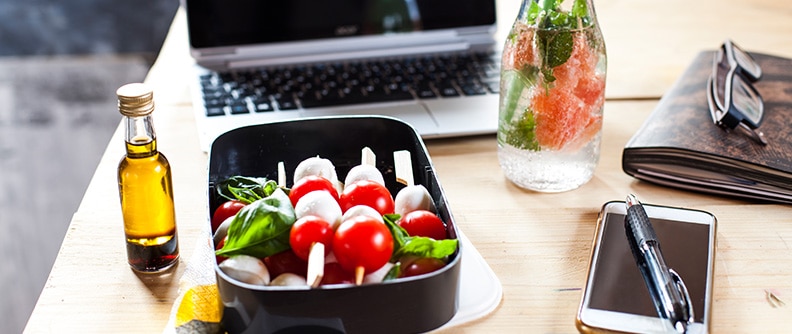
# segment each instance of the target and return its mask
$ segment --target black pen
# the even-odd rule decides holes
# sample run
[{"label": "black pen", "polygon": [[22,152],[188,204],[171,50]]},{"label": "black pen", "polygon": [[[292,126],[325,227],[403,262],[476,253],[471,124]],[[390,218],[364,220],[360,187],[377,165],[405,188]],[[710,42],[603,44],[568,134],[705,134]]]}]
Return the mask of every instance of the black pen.
[{"label": "black pen", "polygon": [[635,257],[654,302],[657,311],[660,317],[670,320],[672,326],[677,332],[682,333],[686,332],[688,324],[693,320],[693,313],[686,287],[677,273],[673,270],[668,268],[662,254],[659,242],[651,223],[643,207],[634,195],[630,194],[626,200],[627,211],[625,221],[625,228]]}]

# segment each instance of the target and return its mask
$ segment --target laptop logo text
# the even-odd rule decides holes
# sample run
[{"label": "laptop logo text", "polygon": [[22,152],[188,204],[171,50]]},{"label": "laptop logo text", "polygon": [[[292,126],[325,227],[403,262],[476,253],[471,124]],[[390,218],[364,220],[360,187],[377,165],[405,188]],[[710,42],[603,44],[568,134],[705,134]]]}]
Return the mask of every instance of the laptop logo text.
[{"label": "laptop logo text", "polygon": [[345,26],[340,26],[336,27],[335,31],[335,35],[338,36],[344,36],[353,35],[357,34],[358,30],[358,26],[354,25],[343,25]]}]

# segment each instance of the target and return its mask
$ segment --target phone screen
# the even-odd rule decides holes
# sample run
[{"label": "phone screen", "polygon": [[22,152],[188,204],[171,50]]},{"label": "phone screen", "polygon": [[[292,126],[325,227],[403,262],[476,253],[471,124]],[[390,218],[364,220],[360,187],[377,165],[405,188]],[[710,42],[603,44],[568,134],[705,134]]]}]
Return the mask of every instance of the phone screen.
[{"label": "phone screen", "polygon": [[[594,309],[656,317],[657,313],[645,283],[628,244],[624,223],[625,215],[617,213],[609,213],[603,219],[603,231],[598,258],[591,268],[596,268],[591,281],[589,307]],[[708,263],[710,244],[710,225],[654,218],[650,215],[651,221],[660,243],[661,250],[669,267],[678,273],[687,286],[693,306],[695,322],[703,323],[707,286]]]}]

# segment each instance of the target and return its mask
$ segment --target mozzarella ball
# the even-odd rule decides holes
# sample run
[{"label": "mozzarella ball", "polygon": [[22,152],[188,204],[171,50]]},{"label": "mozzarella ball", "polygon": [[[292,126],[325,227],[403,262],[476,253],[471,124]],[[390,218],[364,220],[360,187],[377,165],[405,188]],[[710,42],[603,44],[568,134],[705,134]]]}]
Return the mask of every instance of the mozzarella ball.
[{"label": "mozzarella ball", "polygon": [[299,275],[292,273],[283,273],[271,281],[270,286],[306,286],[307,284],[306,279]]},{"label": "mozzarella ball", "polygon": [[375,166],[369,165],[359,165],[352,168],[347,175],[344,183],[347,185],[355,183],[356,181],[365,180],[370,180],[376,182],[380,184],[385,185],[384,179],[381,173]]},{"label": "mozzarella ball", "polygon": [[384,279],[388,272],[393,268],[394,264],[389,262],[388,262],[379,269],[364,276],[363,282],[364,284],[373,283],[381,283]]},{"label": "mozzarella ball", "polygon": [[268,270],[265,265],[260,259],[246,255],[235,255],[219,264],[220,269],[227,275],[235,280],[249,284],[258,285],[268,285],[270,282],[270,276]]},{"label": "mozzarella ball", "polygon": [[296,218],[299,219],[305,216],[312,215],[317,216],[327,221],[334,229],[342,222],[342,212],[338,203],[329,192],[321,190],[316,190],[306,194],[298,200],[295,206],[295,210]]},{"label": "mozzarella ball", "polygon": [[306,159],[299,163],[295,170],[293,183],[295,183],[303,177],[311,175],[315,175],[323,177],[329,180],[335,184],[338,182],[337,174],[334,166],[330,160],[321,158],[317,156]]},{"label": "mozzarella ball", "polygon": [[228,229],[235,216],[230,216],[219,225],[213,236],[213,240],[215,245],[219,244],[220,241],[226,238]]},{"label": "mozzarella ball", "polygon": [[382,216],[379,212],[372,208],[368,206],[364,205],[355,205],[347,210],[342,217],[342,222],[350,219],[357,216],[366,216],[374,218],[383,223],[384,223]]},{"label": "mozzarella ball", "polygon": [[436,211],[433,200],[427,189],[421,185],[412,185],[404,188],[398,192],[394,201],[395,213],[399,214],[403,216],[411,211],[420,210],[427,210],[432,212]]}]

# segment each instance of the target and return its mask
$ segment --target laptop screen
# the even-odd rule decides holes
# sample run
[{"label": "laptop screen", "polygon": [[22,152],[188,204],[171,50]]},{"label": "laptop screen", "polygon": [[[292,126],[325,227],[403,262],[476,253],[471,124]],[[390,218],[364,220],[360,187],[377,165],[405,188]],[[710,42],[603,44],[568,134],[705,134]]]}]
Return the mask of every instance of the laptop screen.
[{"label": "laptop screen", "polygon": [[495,25],[495,0],[287,0],[186,0],[186,6],[191,46],[195,48],[205,48],[343,37],[442,29],[460,28],[472,26]]}]

